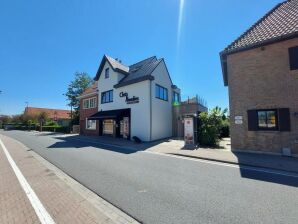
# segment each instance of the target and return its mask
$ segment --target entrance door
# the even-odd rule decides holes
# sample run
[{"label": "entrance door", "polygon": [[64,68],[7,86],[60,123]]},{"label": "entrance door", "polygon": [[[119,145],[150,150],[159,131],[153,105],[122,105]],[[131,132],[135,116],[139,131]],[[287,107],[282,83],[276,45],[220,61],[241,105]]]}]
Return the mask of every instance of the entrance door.
[{"label": "entrance door", "polygon": [[106,120],[103,120],[103,135],[114,135],[114,120],[110,119]]}]

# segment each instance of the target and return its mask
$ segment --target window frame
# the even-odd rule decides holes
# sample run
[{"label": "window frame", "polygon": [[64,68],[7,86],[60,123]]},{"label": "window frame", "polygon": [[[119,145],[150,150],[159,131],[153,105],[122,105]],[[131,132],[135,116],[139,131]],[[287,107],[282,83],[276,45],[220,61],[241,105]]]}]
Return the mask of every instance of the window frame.
[{"label": "window frame", "polygon": [[155,98],[165,101],[168,101],[168,89],[158,84],[155,84]]},{"label": "window frame", "polygon": [[110,68],[109,67],[105,69],[105,79],[108,79],[109,78]]},{"label": "window frame", "polygon": [[[90,107],[90,105],[89,98],[87,99],[83,99],[83,109],[89,109]],[[87,104],[88,105],[85,104],[86,102]]]},{"label": "window frame", "polygon": [[[89,98],[83,99],[83,109],[89,109],[96,108],[97,106],[97,99],[96,97],[93,97]],[[93,104],[91,107],[91,103],[93,100]]]},{"label": "window frame", "polygon": [[[180,103],[181,102],[180,97],[180,93],[173,91],[173,96],[172,103]],[[176,101],[175,102],[176,95],[178,100]]]},{"label": "window frame", "polygon": [[298,46],[295,46],[288,48],[289,62],[289,66],[291,71],[298,70],[298,61],[297,63],[298,57]]},{"label": "window frame", "polygon": [[[86,130],[96,130],[97,123],[96,120],[88,120],[88,118],[86,118],[86,120],[85,124],[86,122],[85,126]],[[88,122],[91,121],[95,123],[95,127],[88,127]]]},{"label": "window frame", "polygon": [[[113,90],[109,90],[107,91],[101,92],[101,104],[104,104],[113,102]],[[108,94],[108,99],[106,100],[107,95],[105,94]],[[103,100],[103,96],[105,96],[105,100]]]},{"label": "window frame", "polygon": [[[89,108],[96,108],[97,106],[97,101],[96,97],[91,97],[93,98],[89,98]],[[91,107],[91,103],[93,100],[93,104]]]},{"label": "window frame", "polygon": [[[279,129],[279,125],[278,110],[276,109],[258,109],[260,110],[256,110],[257,116],[257,128],[258,130],[267,131],[278,131]],[[268,127],[268,112],[274,112],[275,116],[275,126],[273,127]],[[266,122],[267,127],[264,127],[260,126],[259,119],[260,121],[259,116],[259,112],[265,112],[266,114],[265,122]]]}]

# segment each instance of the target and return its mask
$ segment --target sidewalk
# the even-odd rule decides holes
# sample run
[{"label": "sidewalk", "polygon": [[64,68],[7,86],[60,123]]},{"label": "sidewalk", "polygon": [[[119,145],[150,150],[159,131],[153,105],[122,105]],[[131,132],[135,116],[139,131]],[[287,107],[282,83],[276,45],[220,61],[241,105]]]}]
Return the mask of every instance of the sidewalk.
[{"label": "sidewalk", "polygon": [[232,152],[227,145],[226,142],[223,142],[222,147],[226,149],[216,149],[200,148],[196,150],[191,150],[183,149],[184,141],[176,140],[170,140],[169,142],[165,142],[147,149],[150,150],[149,151],[176,155],[208,160],[228,163],[242,165],[253,166],[257,167],[274,169],[279,170],[298,173],[298,158],[294,157],[288,157],[276,155],[271,155],[256,153],[236,152]]},{"label": "sidewalk", "polygon": [[[6,136],[0,135],[0,138],[13,160],[32,189],[41,203],[52,220],[56,223],[70,223],[74,224],[78,223],[95,224],[95,223],[110,224],[122,223],[125,224],[138,222],[89,190],[35,153],[17,141]],[[17,177],[3,149],[0,144],[0,223],[6,224],[7,223],[42,223],[36,209],[33,205],[32,199],[29,200],[31,194],[29,190],[24,191],[24,186],[20,184],[19,177]]]},{"label": "sidewalk", "polygon": [[148,151],[189,157],[208,160],[228,163],[232,164],[252,166],[264,168],[267,168],[285,171],[298,173],[298,158],[294,157],[288,157],[276,155],[272,155],[257,153],[236,152],[232,152],[230,146],[230,139],[223,139],[220,144],[220,149],[202,148],[195,150],[191,150],[183,149],[184,141],[180,140],[169,139],[146,143],[137,144],[133,142],[122,139],[117,139],[109,137],[90,136],[70,135],[65,135],[65,138],[70,138],[97,144],[101,147],[104,146],[113,146],[129,150],[133,153],[140,151]]}]

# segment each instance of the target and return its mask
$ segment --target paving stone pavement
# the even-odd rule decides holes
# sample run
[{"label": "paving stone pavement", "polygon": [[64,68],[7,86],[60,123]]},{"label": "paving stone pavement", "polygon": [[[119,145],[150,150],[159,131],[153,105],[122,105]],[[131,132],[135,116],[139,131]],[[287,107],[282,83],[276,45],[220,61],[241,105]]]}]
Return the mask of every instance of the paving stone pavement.
[{"label": "paving stone pavement", "polygon": [[[19,142],[6,136],[0,135],[0,138],[6,147],[15,162],[45,208],[56,223],[68,223],[77,224],[75,223],[93,224],[97,223],[104,224],[121,223],[119,224],[138,223],[138,222],[89,190],[70,177]],[[21,223],[40,223],[39,219],[13,171],[0,145],[0,224]]]}]

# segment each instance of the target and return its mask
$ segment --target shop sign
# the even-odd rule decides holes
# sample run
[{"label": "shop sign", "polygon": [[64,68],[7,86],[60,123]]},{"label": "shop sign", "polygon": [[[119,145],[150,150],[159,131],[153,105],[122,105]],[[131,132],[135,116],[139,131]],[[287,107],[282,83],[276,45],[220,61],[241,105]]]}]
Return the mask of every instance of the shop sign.
[{"label": "shop sign", "polygon": [[194,144],[194,125],[193,118],[184,118],[184,136],[185,144]]},{"label": "shop sign", "polygon": [[124,117],[123,120],[123,138],[128,138],[129,134],[129,117]]},{"label": "shop sign", "polygon": [[130,104],[139,103],[139,97],[136,97],[134,96],[130,98],[128,97],[128,93],[124,92],[120,92],[119,96],[121,97],[125,97],[127,99],[125,100],[127,104]]}]

